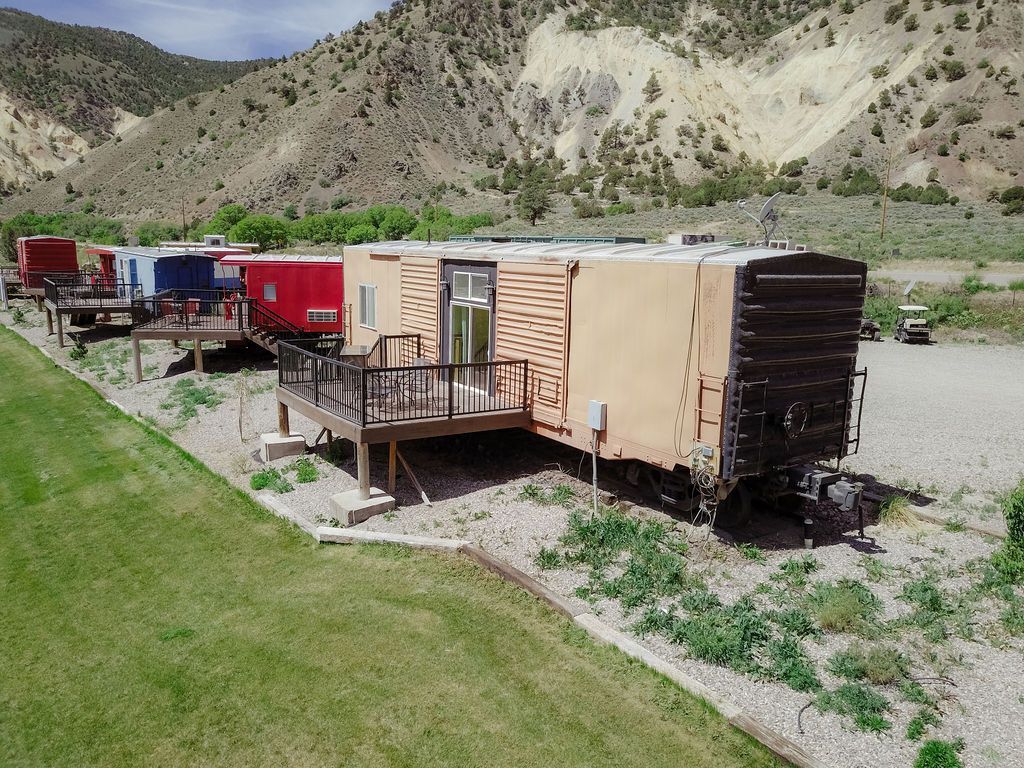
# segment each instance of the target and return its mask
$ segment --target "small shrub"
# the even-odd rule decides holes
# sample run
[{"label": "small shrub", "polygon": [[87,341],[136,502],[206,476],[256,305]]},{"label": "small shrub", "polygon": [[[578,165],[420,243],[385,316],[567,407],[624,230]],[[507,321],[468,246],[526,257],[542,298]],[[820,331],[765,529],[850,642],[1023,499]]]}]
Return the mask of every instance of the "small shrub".
[{"label": "small shrub", "polygon": [[1008,534],[1008,540],[1017,546],[1024,546],[1024,478],[1022,478],[1014,489],[1007,494],[1002,501],[1003,512]]},{"label": "small shrub", "polygon": [[72,348],[69,352],[69,357],[73,360],[82,360],[88,353],[88,349],[80,337],[81,336],[75,335],[74,340],[74,344]]},{"label": "small shrub", "polygon": [[19,306],[14,306],[11,310],[12,320],[17,325],[22,325],[26,323],[26,315],[23,308]]},{"label": "small shrub", "polygon": [[912,768],[964,768],[958,754],[961,745],[939,740],[928,740],[920,749]]}]

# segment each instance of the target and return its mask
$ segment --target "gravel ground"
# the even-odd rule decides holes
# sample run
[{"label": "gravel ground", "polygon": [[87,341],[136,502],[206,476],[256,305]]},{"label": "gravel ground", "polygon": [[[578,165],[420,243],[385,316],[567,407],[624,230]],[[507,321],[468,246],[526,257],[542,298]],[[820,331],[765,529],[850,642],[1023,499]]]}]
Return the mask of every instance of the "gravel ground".
[{"label": "gravel ground", "polygon": [[[991,493],[1006,488],[1024,472],[1020,435],[1024,433],[1024,349],[942,345],[910,347],[887,343],[864,345],[861,360],[870,370],[861,451],[848,465],[895,487],[921,491],[933,510],[992,524]],[[576,479],[581,454],[519,430],[411,443],[401,447],[433,503],[425,506],[406,478],[399,476],[398,509],[360,525],[366,529],[471,539],[573,600],[585,574],[565,569],[540,571],[534,561],[541,546],[556,546],[567,525],[568,507],[529,499],[522,488],[533,485],[548,492],[563,484],[572,489],[576,503],[586,504],[590,485]],[[183,447],[243,489],[257,468],[258,433],[276,429],[275,369],[273,359],[258,352],[206,350],[207,375],[191,373],[191,352],[156,342],[145,347],[146,382],[132,386],[126,328],[110,326],[82,333],[91,349],[83,361],[73,361],[46,336],[42,316],[26,308],[28,322],[14,329],[102,388],[119,406],[164,430]],[[944,721],[929,737],[966,739],[964,759],[968,766],[1009,766],[1024,752],[1024,731],[1004,726],[1024,719],[1022,642],[985,628],[974,642],[955,638],[931,648],[911,632],[897,642],[914,657],[914,675],[950,675],[956,686],[936,685]],[[807,708],[799,731],[796,716],[811,698],[785,687],[686,658],[683,647],[649,636],[642,643],[837,768],[900,768],[911,765],[919,745],[902,737],[914,709],[891,690],[893,729],[881,736],[854,731],[846,719]],[[886,575],[871,587],[882,602],[887,619],[902,615],[908,607],[897,597],[904,583],[928,570],[942,572],[944,589],[965,586],[964,564],[992,553],[996,543],[983,536],[926,525],[905,531],[868,526],[866,540],[857,539],[854,519],[819,509],[814,556],[820,566],[813,579],[865,578],[866,554],[882,562]],[[731,602],[766,581],[788,557],[801,554],[802,530],[792,519],[762,513],[741,537],[764,552],[763,564],[744,558],[728,533],[689,524],[641,503],[628,505],[634,514],[665,520],[691,540],[691,567],[701,571],[720,598]],[[296,486],[281,501],[313,522],[329,519],[328,496],[356,486],[353,458],[330,464],[320,444],[314,457],[320,480],[297,485],[285,459],[275,463]],[[174,384],[188,379],[211,389],[220,401],[183,420],[177,407],[168,408]],[[613,626],[627,630],[637,617],[624,614],[615,600],[599,600],[590,608]],[[828,635],[807,647],[812,659],[821,662],[850,639]],[[294,414],[291,425],[313,443],[320,427]],[[384,483],[385,453],[375,449],[371,461],[376,485]],[[979,604],[975,621],[990,625],[997,608]],[[243,377],[249,394],[241,398],[241,438],[239,432],[240,390]],[[0,321],[11,326],[11,316],[0,312]],[[826,686],[837,683],[824,672]]]},{"label": "gravel ground", "polygon": [[925,346],[899,344],[889,339],[881,343],[862,343],[858,363],[869,370],[862,422],[862,440],[859,452],[844,462],[853,471],[868,474],[895,489],[918,492],[930,512],[960,518],[986,527],[999,528],[1003,523],[994,497],[1014,486],[1024,474],[1024,347],[972,345],[941,343]]}]

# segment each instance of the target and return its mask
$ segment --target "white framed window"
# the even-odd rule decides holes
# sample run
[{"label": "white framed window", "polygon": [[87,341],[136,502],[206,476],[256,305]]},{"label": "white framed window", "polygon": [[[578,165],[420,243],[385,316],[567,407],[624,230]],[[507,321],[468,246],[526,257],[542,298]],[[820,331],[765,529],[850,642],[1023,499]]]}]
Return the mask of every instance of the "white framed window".
[{"label": "white framed window", "polygon": [[377,286],[368,284],[360,284],[358,288],[359,292],[359,322],[362,327],[373,329],[377,329],[376,316],[376,306]]},{"label": "white framed window", "polygon": [[455,271],[453,277],[452,298],[470,301],[488,301],[488,296],[487,290],[488,278],[485,274]]},{"label": "white framed window", "polygon": [[265,283],[262,290],[263,296],[263,301],[268,302],[276,302],[277,300],[276,283]]},{"label": "white framed window", "polygon": [[337,323],[338,314],[337,310],[323,310],[307,309],[307,323]]}]

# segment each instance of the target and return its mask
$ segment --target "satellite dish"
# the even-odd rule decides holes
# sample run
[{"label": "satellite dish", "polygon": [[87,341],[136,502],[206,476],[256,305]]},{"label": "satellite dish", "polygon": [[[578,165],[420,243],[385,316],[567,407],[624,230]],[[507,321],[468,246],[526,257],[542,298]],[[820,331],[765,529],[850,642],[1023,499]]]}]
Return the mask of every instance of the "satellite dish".
[{"label": "satellite dish", "polygon": [[746,205],[746,200],[744,199],[739,199],[736,204],[738,209],[743,210],[745,209]]},{"label": "satellite dish", "polygon": [[903,296],[908,297],[916,285],[917,280],[913,280],[909,282],[903,291]]},{"label": "satellite dish", "polygon": [[762,223],[772,214],[776,202],[781,195],[781,192],[777,192],[766,201],[762,207],[759,218]]}]

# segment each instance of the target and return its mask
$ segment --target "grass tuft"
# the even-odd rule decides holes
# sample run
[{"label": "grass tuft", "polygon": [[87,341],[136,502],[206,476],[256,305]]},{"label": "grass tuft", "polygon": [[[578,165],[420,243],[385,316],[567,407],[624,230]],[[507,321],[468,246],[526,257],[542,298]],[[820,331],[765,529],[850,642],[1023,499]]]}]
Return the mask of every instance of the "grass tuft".
[{"label": "grass tuft", "polygon": [[890,495],[881,502],[878,512],[879,523],[888,528],[915,528],[921,524],[917,517],[913,514],[909,500],[905,495]]},{"label": "grass tuft", "polygon": [[835,582],[817,582],[806,600],[808,610],[822,629],[826,631],[865,634],[873,628],[881,611],[881,603],[871,590],[859,582],[851,579],[841,579]]}]

